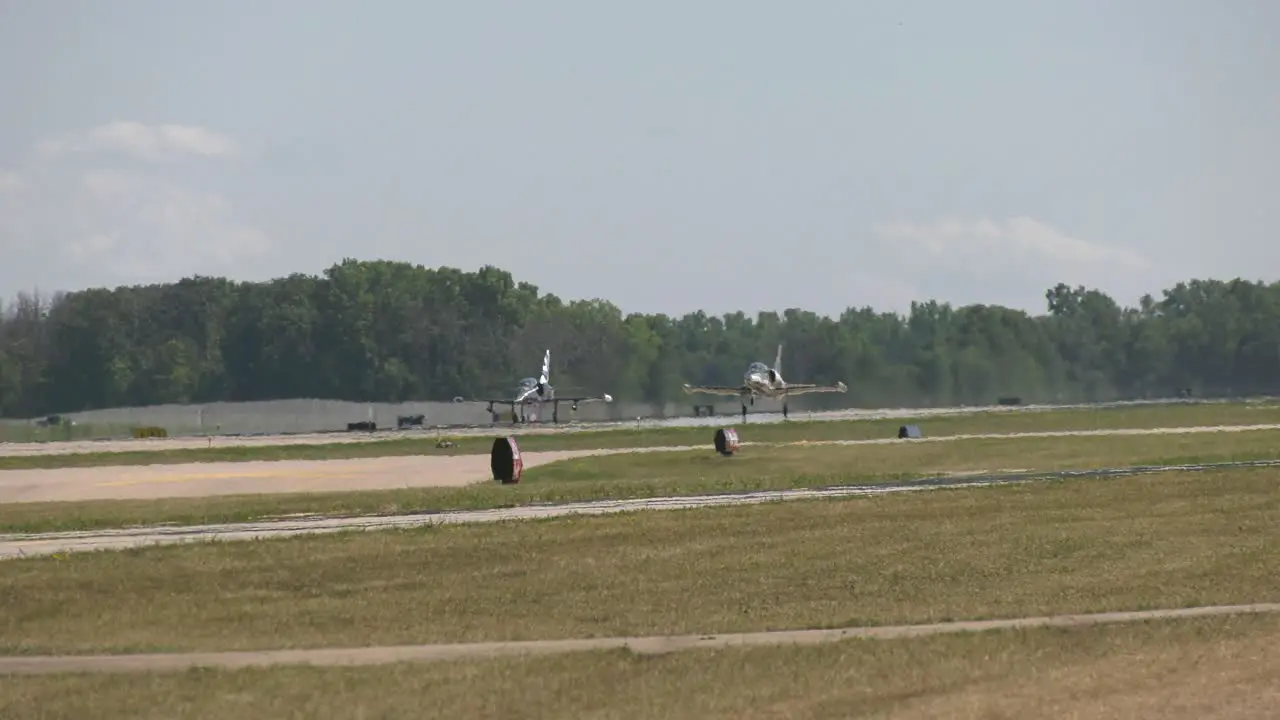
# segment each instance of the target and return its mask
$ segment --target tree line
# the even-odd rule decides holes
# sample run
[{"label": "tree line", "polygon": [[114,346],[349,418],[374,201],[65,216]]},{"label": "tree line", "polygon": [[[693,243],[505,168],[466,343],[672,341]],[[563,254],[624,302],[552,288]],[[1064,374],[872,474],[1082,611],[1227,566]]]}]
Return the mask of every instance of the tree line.
[{"label": "tree line", "polygon": [[1280,283],[1191,279],[1127,308],[1098,290],[1060,284],[1046,291],[1046,311],[1039,315],[993,305],[952,306],[935,300],[913,303],[907,315],[853,307],[833,318],[798,309],[756,314],[625,314],[606,300],[565,301],[490,265],[473,272],[396,262],[347,260],[316,276],[296,274],[262,283],[196,276],[165,284],[92,289],[45,297],[24,293],[0,309],[0,416],[27,417],[99,408],[174,403],[312,398],[392,402],[511,396],[516,379],[536,373],[544,348],[553,349],[552,380],[558,391],[609,392],[621,401],[710,402],[684,396],[680,383],[737,384],[748,361],[772,361],[777,344],[784,343],[784,376],[793,381],[848,383],[848,395],[815,398],[813,403],[862,406],[988,404],[1005,395],[1031,402],[1068,402],[1168,396],[1187,390],[1202,396],[1269,392],[1280,386]]}]

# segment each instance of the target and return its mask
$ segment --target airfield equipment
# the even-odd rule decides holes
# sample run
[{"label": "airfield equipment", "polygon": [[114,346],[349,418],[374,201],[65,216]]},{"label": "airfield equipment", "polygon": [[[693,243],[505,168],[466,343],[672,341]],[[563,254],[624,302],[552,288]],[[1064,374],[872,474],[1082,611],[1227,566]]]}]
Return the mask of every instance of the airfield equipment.
[{"label": "airfield equipment", "polygon": [[739,446],[740,442],[737,434],[735,428],[721,428],[715,433],[714,442],[716,452],[726,457],[732,456]]},{"label": "airfield equipment", "polygon": [[491,468],[494,479],[502,484],[518,484],[523,470],[523,463],[516,439],[511,436],[495,439],[491,451]]}]

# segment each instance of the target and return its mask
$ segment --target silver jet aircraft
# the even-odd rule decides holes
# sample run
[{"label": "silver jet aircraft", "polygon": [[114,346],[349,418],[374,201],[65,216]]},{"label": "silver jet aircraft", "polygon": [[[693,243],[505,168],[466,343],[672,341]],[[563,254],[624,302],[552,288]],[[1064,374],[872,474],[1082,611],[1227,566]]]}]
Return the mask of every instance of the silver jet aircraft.
[{"label": "silver jet aircraft", "polygon": [[686,393],[703,393],[741,397],[743,419],[745,423],[748,404],[754,405],[754,400],[757,396],[773,399],[782,399],[783,403],[782,407],[784,419],[788,414],[787,398],[792,395],[820,392],[847,392],[847,386],[842,382],[838,382],[833,386],[825,386],[803,383],[787,383],[780,373],[782,349],[779,344],[773,368],[761,362],[751,362],[743,376],[743,384],[739,386],[694,386],[686,383],[682,386]]},{"label": "silver jet aircraft", "polygon": [[[552,421],[558,423],[558,406],[561,401],[572,403],[571,409],[577,411],[580,402],[613,402],[612,396],[606,393],[599,396],[559,397],[555,396],[555,388],[549,382],[551,352],[548,348],[545,353],[540,375],[536,377],[527,377],[520,380],[517,384],[514,397],[510,399],[486,399],[488,411],[496,423],[499,417],[494,411],[494,404],[506,404],[512,407],[512,423],[525,422],[524,407],[531,405],[537,405],[536,416],[541,419],[541,405],[544,401],[552,403]],[[517,405],[520,409],[517,414]]]}]

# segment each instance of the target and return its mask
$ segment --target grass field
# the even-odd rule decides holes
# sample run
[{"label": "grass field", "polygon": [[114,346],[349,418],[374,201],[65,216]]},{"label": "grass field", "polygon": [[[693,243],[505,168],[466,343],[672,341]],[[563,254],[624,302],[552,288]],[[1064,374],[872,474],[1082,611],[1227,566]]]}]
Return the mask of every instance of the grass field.
[{"label": "grass field", "polygon": [[622,651],[425,665],[405,664],[367,668],[286,668],[129,675],[75,675],[7,678],[0,685],[0,716],[115,720],[183,717],[306,718],[614,717],[679,719],[746,718],[946,717],[961,720],[1058,717],[1193,720],[1209,717],[1270,717],[1280,701],[1280,617],[1246,616],[1064,630],[1044,629],[891,640],[856,640],[816,647],[773,647],[689,652],[640,658]]},{"label": "grass field", "polygon": [[[1280,403],[1215,403],[973,414],[905,419],[741,424],[736,417],[725,417],[725,426],[737,426],[744,441],[779,442],[850,439],[894,438],[901,424],[917,423],[928,437],[962,434],[1259,424],[1280,423]],[[571,449],[648,447],[681,445],[710,446],[714,428],[687,428],[619,429],[531,435],[496,427],[492,435],[454,437],[455,448],[437,448],[435,435],[429,437],[306,445],[284,445],[261,447],[217,447],[201,448],[0,457],[0,470],[17,469],[231,461],[302,459],[337,459],[411,455],[488,453],[495,436],[511,433],[517,436],[524,451]]]},{"label": "grass field", "polygon": [[0,618],[0,648],[7,653],[74,653],[276,648],[743,631],[938,621],[1280,600],[1274,569],[1280,564],[1280,498],[1275,471],[1250,470],[882,496],[843,501],[803,502],[494,525],[465,526],[176,547],[13,560],[0,563],[7,610]]},{"label": "grass field", "polygon": [[714,480],[730,487],[744,487],[747,479],[796,479],[803,487],[836,484],[860,477],[893,478],[961,471],[997,471],[1005,469],[1044,470],[1154,464],[1175,464],[1280,457],[1280,430],[1251,430],[1226,433],[1190,433],[1161,435],[975,438],[944,442],[895,442],[890,444],[749,446],[740,449],[732,458],[724,458],[709,450],[653,453],[620,454],[564,460],[530,469],[521,481],[528,484],[651,480],[655,478],[686,483]]},{"label": "grass field", "polygon": [[486,484],[462,488],[426,488],[346,492],[105,501],[22,503],[0,505],[0,532],[34,532],[95,529],[169,523],[185,525],[244,521],[302,513],[335,515],[382,514],[488,508],[539,503],[668,496],[886,482],[953,471],[1048,470],[1280,458],[1280,431],[1252,430],[1235,432],[1160,435],[969,439],[957,441],[851,446],[750,446],[731,458],[722,458],[709,450],[612,455],[562,461],[529,469],[518,486]]}]

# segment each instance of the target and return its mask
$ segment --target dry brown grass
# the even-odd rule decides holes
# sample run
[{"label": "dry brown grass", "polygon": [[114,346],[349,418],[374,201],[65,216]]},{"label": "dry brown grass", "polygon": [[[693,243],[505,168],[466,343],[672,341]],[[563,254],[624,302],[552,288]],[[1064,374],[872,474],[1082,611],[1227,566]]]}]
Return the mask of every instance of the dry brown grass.
[{"label": "dry brown grass", "polygon": [[1275,470],[1251,470],[885,496],[852,500],[642,513],[632,515],[206,545],[5,561],[0,567],[6,612],[0,618],[0,646],[7,652],[35,653],[276,648],[746,631],[951,620],[1280,600],[1274,572],[1280,562],[1280,497]]},{"label": "dry brown grass", "polygon": [[1199,720],[1212,717],[1271,718],[1280,701],[1280,617],[1255,616],[1171,621],[1066,630],[1043,629],[894,640],[856,640],[816,647],[771,647],[688,652],[641,658],[622,651],[438,664],[405,664],[368,668],[282,668],[144,675],[74,675],[7,678],[0,686],[0,716],[31,718],[165,719],[175,717],[310,718],[699,718],[953,718],[957,720],[1008,718],[1158,718],[1162,720]]}]

